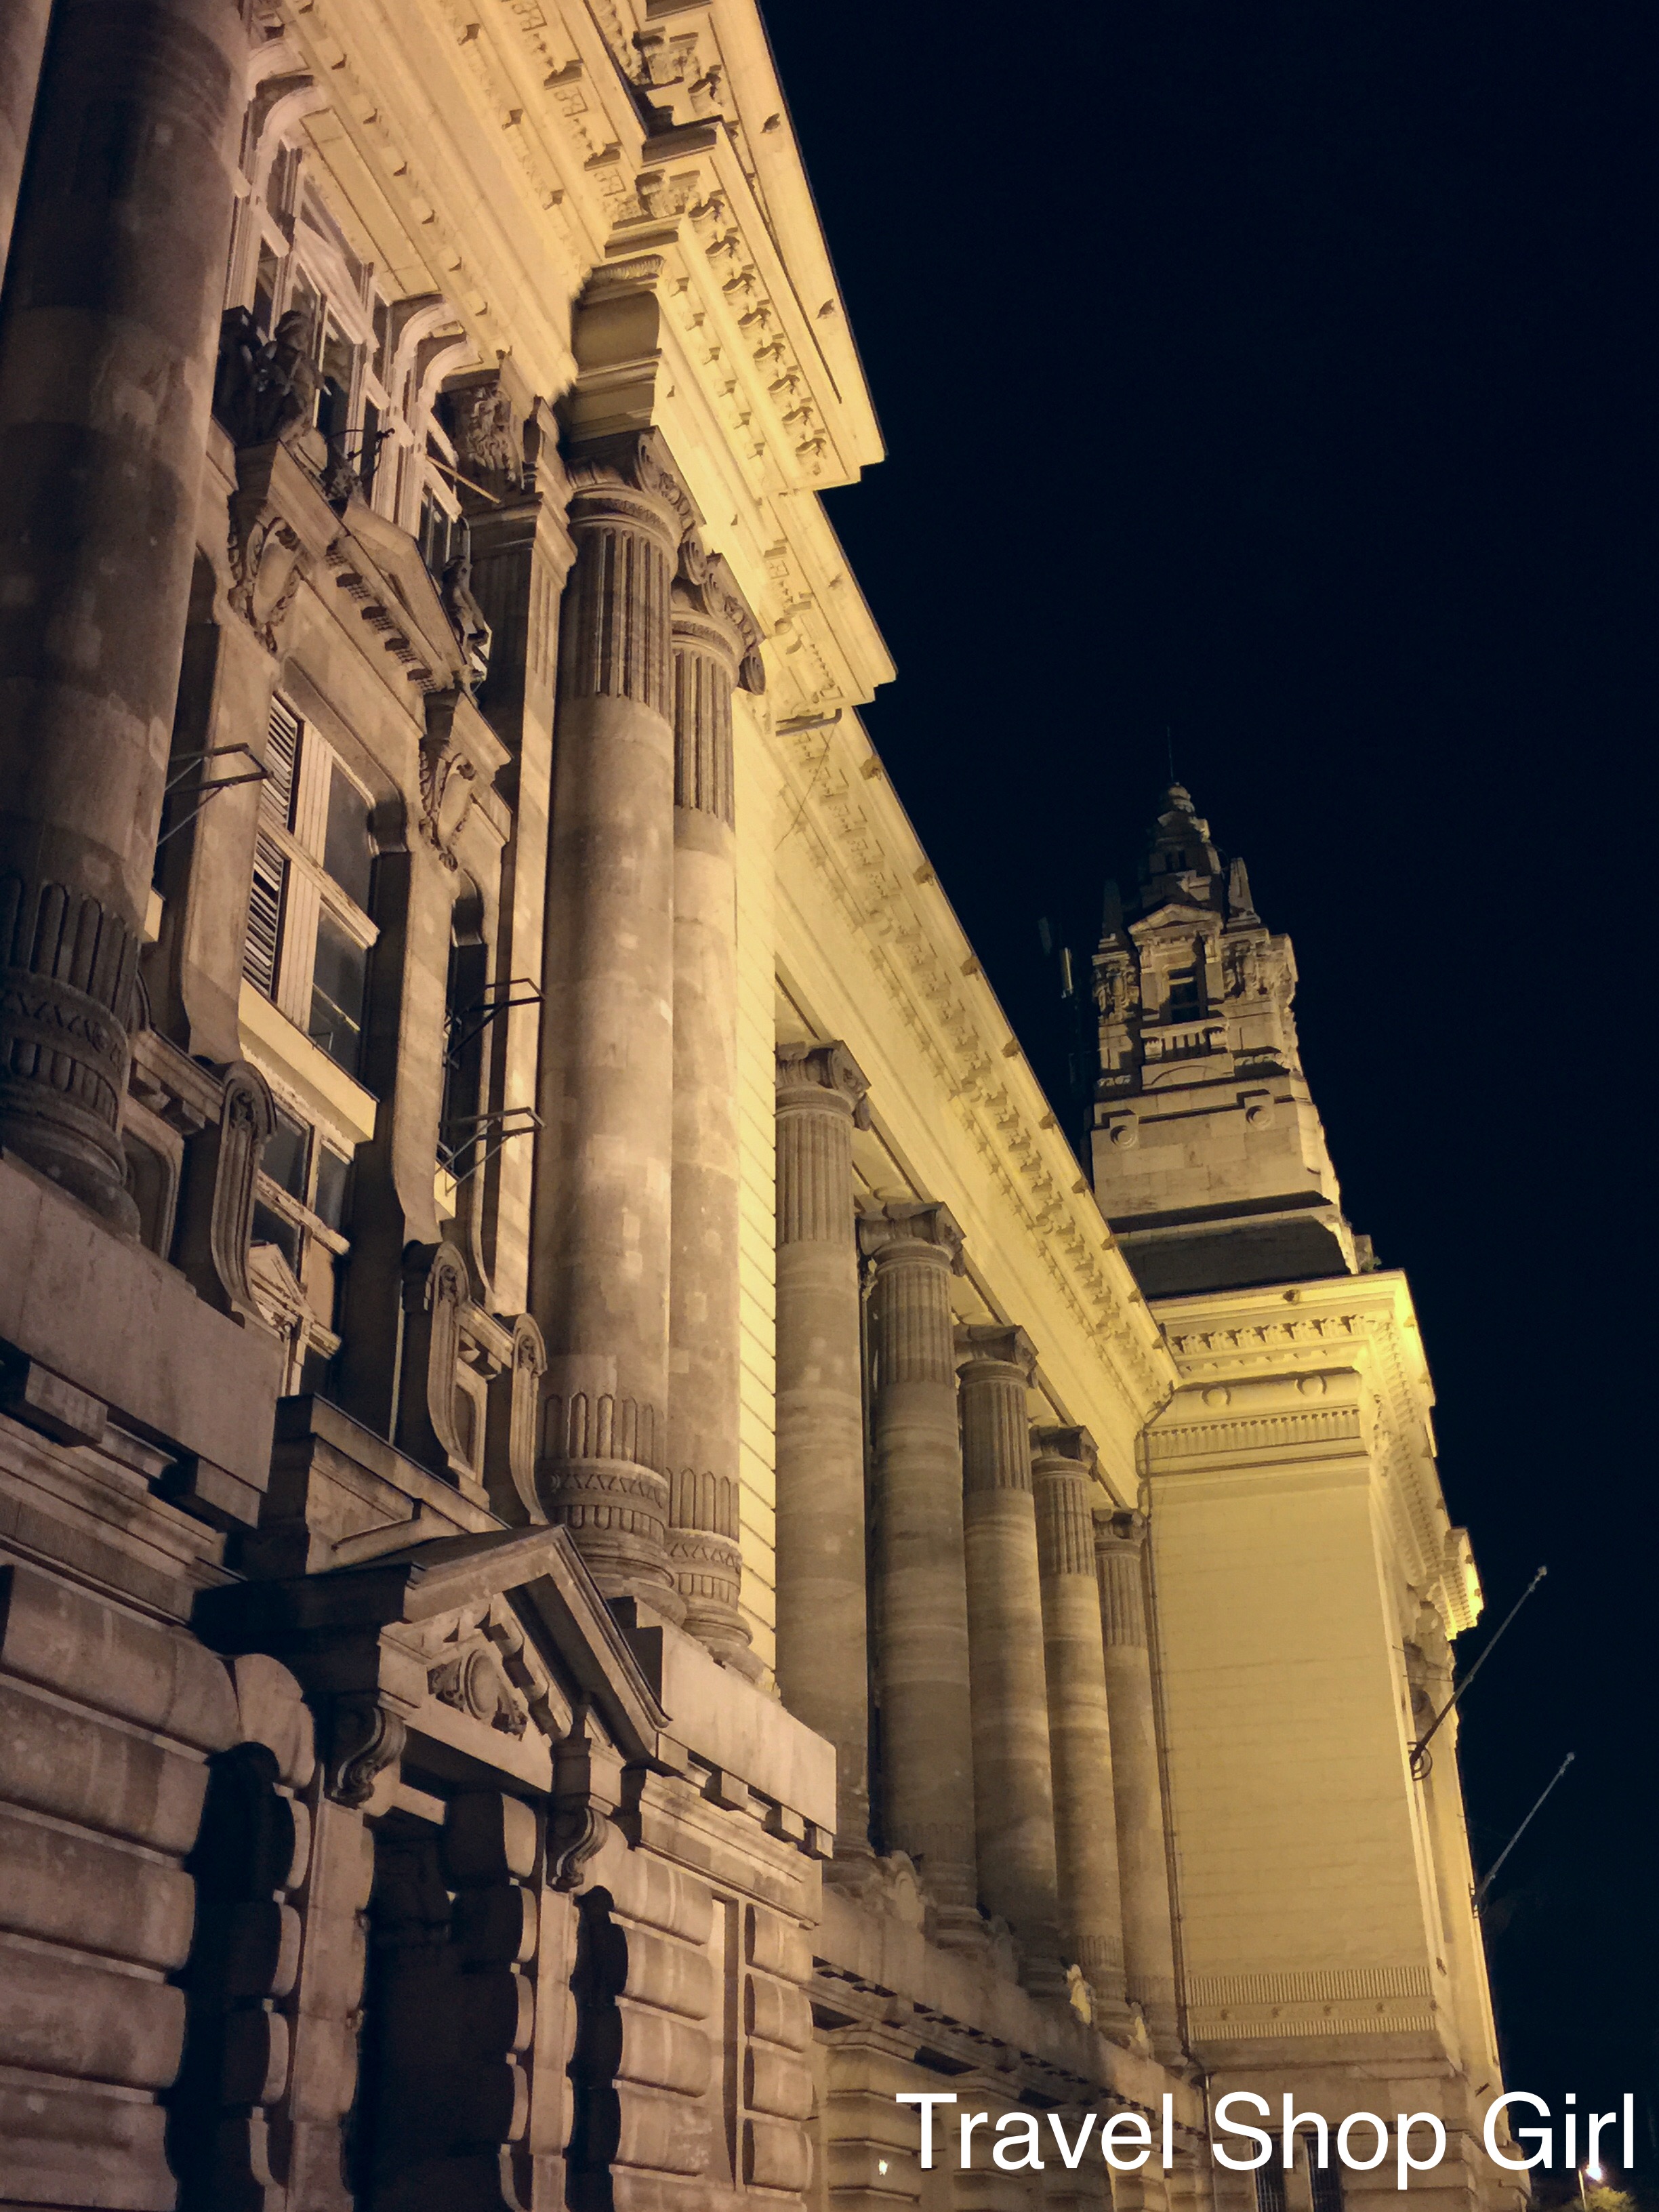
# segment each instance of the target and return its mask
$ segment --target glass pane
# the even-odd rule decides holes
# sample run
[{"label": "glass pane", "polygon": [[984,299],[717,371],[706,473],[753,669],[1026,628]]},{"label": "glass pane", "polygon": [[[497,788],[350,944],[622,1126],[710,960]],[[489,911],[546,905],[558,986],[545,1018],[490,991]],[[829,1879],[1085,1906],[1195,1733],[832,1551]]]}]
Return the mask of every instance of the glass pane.
[{"label": "glass pane", "polygon": [[354,1077],[358,1071],[361,1030],[367,969],[367,951],[325,910],[319,918],[308,1035],[332,1059]]},{"label": "glass pane", "polygon": [[368,909],[373,854],[368,836],[368,811],[362,794],[349,778],[337,766],[331,772],[323,865],[330,876],[365,912]]},{"label": "glass pane", "polygon": [[269,337],[274,325],[274,310],[280,275],[279,262],[267,243],[262,240],[259,246],[253,305],[253,318],[262,335]]},{"label": "glass pane", "polygon": [[313,1210],[327,1226],[337,1231],[343,1231],[348,1208],[350,1162],[324,1145],[319,1148]]},{"label": "glass pane", "polygon": [[256,1200],[253,1207],[251,1241],[252,1244],[266,1243],[275,1245],[296,1276],[301,1262],[301,1233],[298,1226],[270,1207]]},{"label": "glass pane", "polygon": [[307,1172],[310,1131],[278,1109],[274,1132],[266,1143],[261,1160],[262,1170],[289,1194],[303,1202],[307,1195]]}]

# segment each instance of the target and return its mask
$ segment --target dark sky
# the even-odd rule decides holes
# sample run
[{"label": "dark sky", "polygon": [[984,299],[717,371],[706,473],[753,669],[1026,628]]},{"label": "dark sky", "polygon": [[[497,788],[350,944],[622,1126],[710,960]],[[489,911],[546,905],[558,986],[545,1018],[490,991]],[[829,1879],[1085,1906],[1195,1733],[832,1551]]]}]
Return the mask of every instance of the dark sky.
[{"label": "dark sky", "polygon": [[1650,2182],[1659,1952],[1655,1723],[1652,779],[1658,18],[1650,1],[1158,0],[989,11],[933,0],[772,0],[769,21],[890,456],[829,505],[901,672],[867,713],[871,732],[1035,1064],[1059,1087],[1057,1009],[1035,924],[1058,908],[1080,950],[1093,944],[1103,878],[1132,869],[1163,775],[1165,738],[1224,850],[1245,855],[1263,917],[1295,939],[1304,1054],[1355,1222],[1412,1279],[1437,1380],[1443,1475],[1452,1514],[1472,1528],[1494,1623],[1541,1560],[1552,1572],[1468,1698],[1463,1753],[1477,1863],[1489,1863],[1568,1749],[1578,1761],[1499,1878],[1488,1931],[1510,2084],[1605,2108],[1628,2088],[1650,2106],[1638,2150]]}]

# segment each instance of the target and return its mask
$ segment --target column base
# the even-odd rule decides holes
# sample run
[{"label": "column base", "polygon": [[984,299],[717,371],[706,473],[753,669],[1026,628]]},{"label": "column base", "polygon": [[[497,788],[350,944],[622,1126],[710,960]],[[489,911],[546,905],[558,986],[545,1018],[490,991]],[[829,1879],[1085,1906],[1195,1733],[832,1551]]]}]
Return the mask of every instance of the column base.
[{"label": "column base", "polygon": [[538,1487],[551,1524],[566,1527],[585,1565],[606,1599],[635,1596],[677,1626],[684,1621],[686,1609],[666,1558],[665,1543],[669,1489],[666,1478],[635,1462],[611,1458],[544,1462],[539,1473]]},{"label": "column base", "polygon": [[752,1680],[758,1680],[765,1668],[752,1650],[750,1634],[737,1604],[742,1565],[738,1545],[723,1536],[696,1528],[675,1526],[666,1533],[666,1557],[684,1611],[683,1625],[717,1660]]}]

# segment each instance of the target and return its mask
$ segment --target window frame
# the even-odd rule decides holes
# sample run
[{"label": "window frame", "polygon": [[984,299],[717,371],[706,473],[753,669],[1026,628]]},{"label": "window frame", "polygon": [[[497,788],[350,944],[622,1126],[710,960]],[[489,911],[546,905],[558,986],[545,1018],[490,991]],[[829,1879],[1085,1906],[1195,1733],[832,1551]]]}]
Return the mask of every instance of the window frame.
[{"label": "window frame", "polygon": [[358,1029],[359,1051],[352,1064],[340,1060],[313,1033],[312,1017],[319,922],[324,913],[364,952],[366,966],[381,933],[374,921],[328,872],[325,864],[331,784],[335,774],[343,776],[362,802],[372,872],[376,854],[371,828],[374,799],[316,725],[279,691],[272,696],[268,752],[282,716],[295,726],[295,760],[285,805],[283,778],[272,778],[261,787],[258,831],[249,897],[250,918],[264,871],[268,878],[270,856],[280,857],[283,870],[276,916],[274,958],[268,984],[261,960],[258,973],[249,967],[255,946],[252,935],[245,938],[242,977],[352,1079],[361,1082],[362,1043],[368,996],[367,981]]}]

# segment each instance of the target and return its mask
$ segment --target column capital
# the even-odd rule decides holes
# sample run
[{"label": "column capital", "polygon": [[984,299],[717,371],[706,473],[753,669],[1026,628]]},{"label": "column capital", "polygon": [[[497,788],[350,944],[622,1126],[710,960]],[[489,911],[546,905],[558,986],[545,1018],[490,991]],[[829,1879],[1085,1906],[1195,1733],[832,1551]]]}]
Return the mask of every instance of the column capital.
[{"label": "column capital", "polygon": [[658,534],[672,559],[686,534],[695,532],[702,519],[684,484],[662,433],[653,428],[574,441],[566,451],[565,470],[569,489],[569,520],[572,527],[617,513]]},{"label": "column capital", "polygon": [[1103,1553],[1138,1555],[1144,1550],[1149,1527],[1147,1516],[1138,1510],[1115,1510],[1098,1512],[1094,1516],[1095,1540],[1097,1552]]},{"label": "column capital", "polygon": [[860,1216],[858,1228],[860,1249],[865,1256],[890,1262],[940,1260],[952,1273],[963,1273],[963,1234],[947,1206],[936,1201],[889,1202],[879,1212]]},{"label": "column capital", "polygon": [[1034,1462],[1071,1462],[1069,1468],[1056,1468],[1093,1479],[1098,1462],[1097,1449],[1089,1430],[1079,1425],[1034,1425],[1030,1435]]},{"label": "column capital", "polygon": [[836,1041],[824,1043],[793,1043],[777,1048],[775,1063],[778,1106],[842,1109],[850,1115],[855,1127],[866,1129],[869,1125],[867,1102],[869,1082],[845,1045]]},{"label": "column capital", "polygon": [[699,532],[692,528],[681,538],[673,599],[675,637],[715,646],[731,655],[740,686],[758,696],[766,688],[760,627],[723,556],[708,553]]},{"label": "column capital", "polygon": [[1014,1370],[1024,1386],[1030,1387],[1036,1362],[1036,1349],[1024,1330],[1017,1325],[996,1322],[986,1324],[969,1324],[958,1328],[954,1335],[959,1370],[965,1382],[974,1370]]}]

